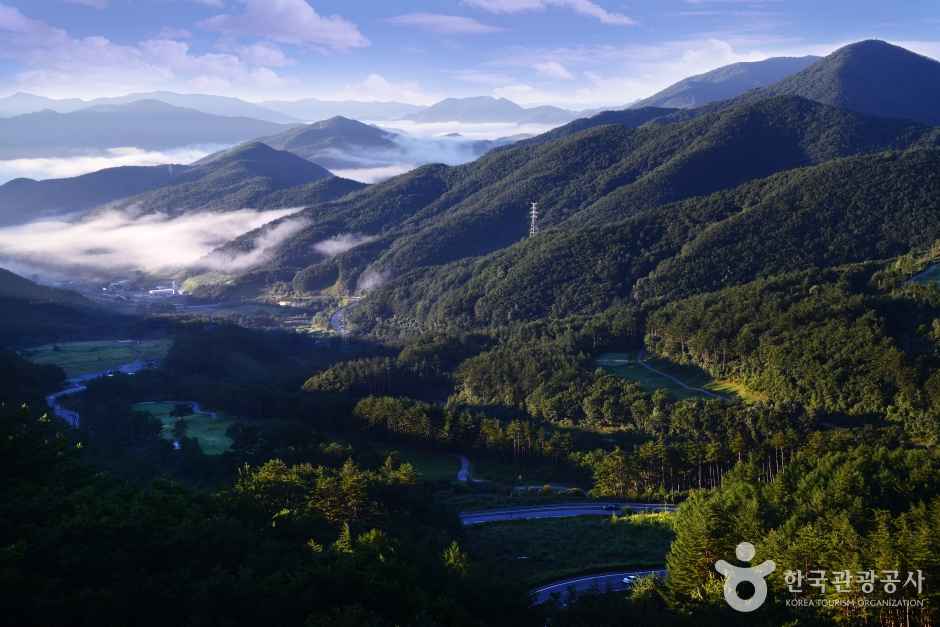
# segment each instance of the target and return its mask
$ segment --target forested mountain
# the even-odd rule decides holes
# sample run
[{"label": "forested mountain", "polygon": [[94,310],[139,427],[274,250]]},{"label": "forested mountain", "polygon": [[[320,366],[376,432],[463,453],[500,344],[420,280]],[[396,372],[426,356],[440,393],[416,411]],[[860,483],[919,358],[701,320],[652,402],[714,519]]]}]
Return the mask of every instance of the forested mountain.
[{"label": "forested mountain", "polygon": [[254,142],[209,156],[192,164],[169,185],[105,205],[102,209],[117,209],[139,214],[158,212],[174,214],[186,211],[239,209],[271,205],[269,195],[330,178],[332,174],[323,168],[288,152],[276,150],[262,143]]},{"label": "forested mountain", "polygon": [[802,71],[768,87],[759,94],[750,94],[749,98],[764,97],[768,95],[796,95],[827,104],[871,115],[915,120],[927,124],[940,124],[940,62],[883,41],[869,40],[845,46]]},{"label": "forested mountain", "polygon": [[343,117],[335,117],[304,126],[295,127],[278,134],[258,140],[276,149],[290,152],[327,168],[347,168],[364,167],[388,161],[390,153],[399,153],[400,147],[394,140],[395,135],[376,127]]},{"label": "forested mountain", "polygon": [[111,313],[74,291],[43,286],[0,267],[0,308],[3,312],[3,323],[0,327],[0,348],[32,346],[65,338],[77,339],[99,337],[121,332],[134,324],[129,318]]},{"label": "forested mountain", "polygon": [[632,104],[631,109],[650,107],[692,109],[713,102],[725,100],[737,97],[752,89],[768,86],[802,70],[819,60],[819,57],[809,55],[801,57],[774,57],[760,61],[735,63],[698,75],[686,78],[649,97]]},{"label": "forested mountain", "polygon": [[653,120],[664,118],[676,112],[677,108],[643,107],[618,111],[604,111],[588,117],[578,119],[534,137],[517,142],[515,146],[527,146],[543,144],[592,128],[605,125],[618,125],[627,128],[635,128]]},{"label": "forested mountain", "polygon": [[93,303],[79,294],[72,291],[44,286],[29,280],[0,267],[0,298],[21,300],[33,303],[51,303],[65,305],[85,307],[92,307]]},{"label": "forested mountain", "polygon": [[20,224],[43,218],[83,211],[113,201],[171,184],[188,170],[188,166],[178,165],[161,165],[157,166],[129,166],[110,168],[75,177],[37,181],[23,178],[15,179],[0,186],[0,225]]},{"label": "forested mountain", "polygon": [[572,120],[577,114],[560,108],[547,106],[530,108],[524,108],[506,98],[478,97],[467,98],[447,98],[421,111],[404,117],[409,120],[424,123],[449,122],[480,123],[493,123],[497,122],[525,124],[559,124]]},{"label": "forested mountain", "polygon": [[[344,266],[342,288],[355,291],[358,277],[368,266],[385,277],[398,276],[420,267],[436,265],[497,250],[522,240],[527,232],[526,212],[530,202],[540,202],[542,227],[610,224],[648,208],[724,189],[781,171],[844,156],[887,149],[937,145],[940,132],[914,123],[863,116],[796,97],[776,97],[708,113],[683,122],[646,124],[632,129],[637,117],[657,114],[640,110],[612,117],[627,120],[629,125],[609,124],[562,136],[554,141],[514,146],[492,152],[473,163],[457,167],[429,166],[371,187],[366,194],[307,211],[311,224],[283,247],[266,270],[289,282],[297,271],[308,268],[307,276],[336,276],[336,272],[316,265]],[[359,232],[379,239],[347,255],[328,260],[311,256],[309,244],[348,232]],[[302,277],[295,287],[305,287]]]},{"label": "forested mountain", "polygon": [[130,146],[146,149],[164,149],[196,144],[231,144],[277,133],[286,129],[286,125],[242,117],[219,116],[174,106],[153,100],[144,100],[121,105],[102,105],[67,113],[44,111],[0,119],[0,158],[6,159],[68,155],[78,150],[101,150],[109,148]]},{"label": "forested mountain", "polygon": [[659,303],[790,271],[900,255],[915,247],[924,247],[940,236],[940,149],[923,149],[846,158],[774,175],[733,189],[648,210],[620,222],[577,229],[556,228],[489,256],[412,272],[393,279],[353,313],[363,323],[393,319],[434,329],[496,326],[514,321],[599,312],[620,302]]}]

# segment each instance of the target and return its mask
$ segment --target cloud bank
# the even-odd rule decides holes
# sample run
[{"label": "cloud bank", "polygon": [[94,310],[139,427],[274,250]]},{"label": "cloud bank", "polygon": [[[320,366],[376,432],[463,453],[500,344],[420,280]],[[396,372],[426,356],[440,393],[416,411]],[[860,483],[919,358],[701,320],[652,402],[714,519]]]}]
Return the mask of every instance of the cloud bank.
[{"label": "cloud bank", "polygon": [[7,160],[0,160],[0,184],[16,178],[24,177],[38,180],[73,177],[108,168],[124,166],[148,166],[168,164],[189,164],[215,152],[226,149],[229,145],[195,145],[160,151],[151,151],[133,147],[112,148],[98,153],[67,157],[27,158]]},{"label": "cloud bank", "polygon": [[69,270],[85,275],[112,276],[120,273],[141,270],[152,273],[205,265],[222,270],[243,270],[264,261],[282,241],[304,226],[299,220],[286,220],[266,232],[255,241],[253,248],[227,257],[205,260],[206,255],[218,247],[273,220],[288,216],[297,209],[258,211],[245,209],[221,213],[195,213],[174,217],[158,214],[135,218],[119,212],[108,212],[83,221],[51,220],[0,229],[0,262],[14,261],[20,267],[29,267],[36,272]]},{"label": "cloud bank", "polygon": [[351,233],[344,233],[316,243],[313,245],[313,249],[319,253],[328,257],[332,257],[346,252],[356,247],[376,240],[377,237]]}]

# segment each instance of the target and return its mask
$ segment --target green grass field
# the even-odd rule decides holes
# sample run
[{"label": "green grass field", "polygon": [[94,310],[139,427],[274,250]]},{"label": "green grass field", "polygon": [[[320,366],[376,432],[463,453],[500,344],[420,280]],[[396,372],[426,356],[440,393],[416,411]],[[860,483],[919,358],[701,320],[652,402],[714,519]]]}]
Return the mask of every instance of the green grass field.
[{"label": "green grass field", "polygon": [[[664,389],[676,399],[699,398],[712,398],[702,392],[685,388],[669,378],[656,373],[637,362],[637,352],[631,353],[606,353],[599,356],[596,363],[610,373],[637,382],[645,391],[652,392],[658,389]],[[741,383],[725,379],[715,380],[706,372],[697,367],[681,365],[662,359],[648,357],[645,362],[657,371],[676,378],[692,388],[699,388],[727,398],[739,398],[747,402],[767,401],[767,396],[748,388]]]},{"label": "green grass field", "polygon": [[620,518],[608,517],[583,517],[511,521],[478,525],[467,528],[468,550],[473,557],[495,572],[503,572],[530,585],[534,585],[584,573],[631,568],[656,567],[665,563],[665,556],[674,535],[671,524],[671,514],[640,514]]},{"label": "green grass field", "polygon": [[[180,417],[186,422],[186,436],[197,441],[202,451],[207,455],[220,455],[231,448],[233,441],[225,432],[234,421],[223,414],[213,414],[206,412],[202,412]],[[171,442],[175,440],[174,427],[177,418],[170,415],[177,403],[169,402],[146,402],[138,403],[133,406],[134,410],[147,413],[159,420],[164,424],[160,436]]]},{"label": "green grass field", "polygon": [[169,339],[157,340],[111,340],[55,343],[24,350],[22,355],[28,360],[41,364],[53,364],[62,367],[69,378],[86,374],[108,370],[130,362],[160,360],[165,357],[173,341]]},{"label": "green grass field", "polygon": [[392,451],[397,451],[402,462],[411,463],[420,479],[427,481],[450,480],[455,480],[461,464],[456,456],[444,453],[437,453],[402,447],[389,447],[382,450],[382,455],[387,455]]}]

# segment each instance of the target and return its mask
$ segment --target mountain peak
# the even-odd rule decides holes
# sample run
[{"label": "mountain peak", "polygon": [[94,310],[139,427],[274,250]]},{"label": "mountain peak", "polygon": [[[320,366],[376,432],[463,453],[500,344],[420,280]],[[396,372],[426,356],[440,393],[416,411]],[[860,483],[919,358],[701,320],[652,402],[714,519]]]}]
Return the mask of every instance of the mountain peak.
[{"label": "mountain peak", "polygon": [[827,104],[875,116],[908,119],[932,125],[940,124],[940,62],[887,42],[878,40],[864,40],[841,48],[802,71],[767,88],[761,95],[796,95]]}]

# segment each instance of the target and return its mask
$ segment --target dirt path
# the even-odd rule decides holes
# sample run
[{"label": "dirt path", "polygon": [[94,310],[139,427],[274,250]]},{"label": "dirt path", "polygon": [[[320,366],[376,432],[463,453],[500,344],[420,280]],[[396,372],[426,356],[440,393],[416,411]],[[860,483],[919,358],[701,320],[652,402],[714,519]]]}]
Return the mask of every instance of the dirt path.
[{"label": "dirt path", "polygon": [[687,390],[700,393],[712,398],[719,399],[724,399],[721,395],[711,392],[702,388],[689,386],[686,383],[675,377],[659,370],[648,364],[645,359],[645,351],[640,350],[638,354],[638,363],[648,370],[656,374],[669,380]]}]

